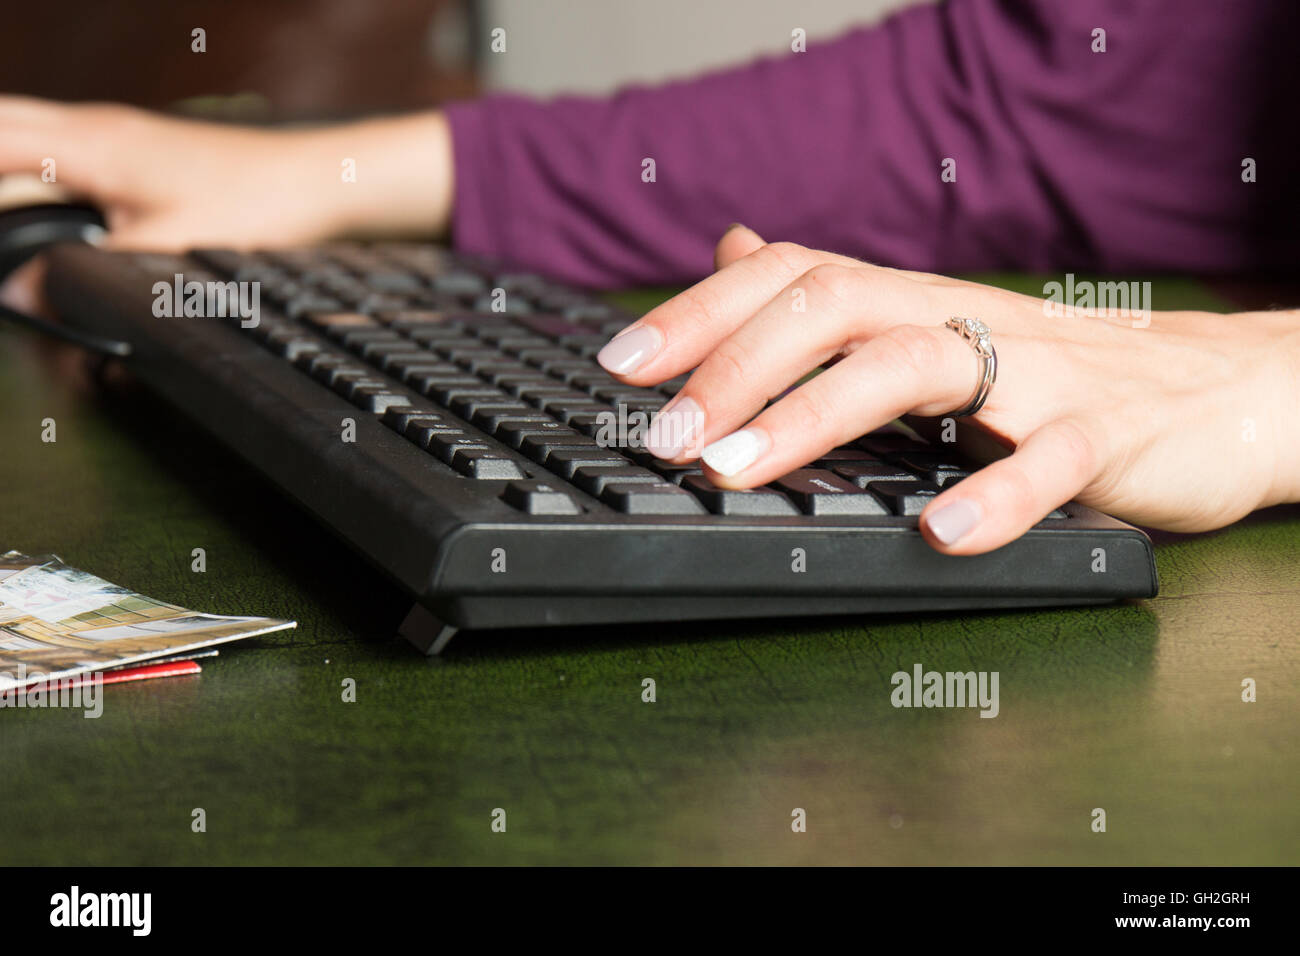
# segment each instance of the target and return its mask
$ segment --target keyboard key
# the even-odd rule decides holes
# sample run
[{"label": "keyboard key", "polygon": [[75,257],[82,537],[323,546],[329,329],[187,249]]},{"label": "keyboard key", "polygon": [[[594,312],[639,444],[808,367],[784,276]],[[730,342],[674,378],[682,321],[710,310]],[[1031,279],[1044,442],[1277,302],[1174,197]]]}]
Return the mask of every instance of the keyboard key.
[{"label": "keyboard key", "polygon": [[501,442],[515,448],[519,448],[525,436],[539,433],[550,432],[566,434],[570,431],[562,424],[539,414],[522,414],[501,421],[496,428],[495,435]]},{"label": "keyboard key", "polygon": [[450,423],[444,417],[432,409],[418,407],[411,405],[402,406],[394,405],[383,413],[382,422],[398,432],[404,434],[408,424],[414,420],[419,419],[429,424],[444,423]]},{"label": "keyboard key", "polygon": [[[469,416],[474,425],[489,433],[495,433],[499,424],[534,411],[521,403],[507,403],[481,404],[475,401],[472,406],[468,406]],[[461,411],[456,412],[465,417]],[[457,410],[453,403],[453,411]]]},{"label": "keyboard key", "polygon": [[711,513],[722,515],[757,516],[776,516],[799,515],[799,509],[783,495],[769,488],[759,488],[751,490],[737,490],[717,488],[703,475],[685,475],[681,481],[681,487],[698,498]]},{"label": "keyboard key", "polygon": [[613,481],[605,484],[600,494],[601,500],[618,510],[629,515],[688,515],[705,513],[705,509],[693,495],[668,482],[642,483],[628,483]]},{"label": "keyboard key", "polygon": [[898,481],[918,481],[917,477],[901,467],[874,460],[864,460],[859,462],[847,463],[832,463],[831,471],[860,488],[866,488],[870,482],[883,480]]},{"label": "keyboard key", "polygon": [[613,483],[622,484],[638,483],[667,485],[677,491],[676,487],[663,481],[661,477],[645,469],[626,464],[602,463],[586,465],[577,468],[572,477],[573,483],[596,496],[600,496],[606,485]]},{"label": "keyboard key", "polygon": [[405,429],[405,437],[422,448],[428,449],[434,436],[440,435],[448,438],[457,437],[470,437],[468,432],[444,419],[440,418],[427,417],[410,420]]},{"label": "keyboard key", "polygon": [[831,449],[818,458],[818,462],[835,463],[844,462],[867,461],[873,460],[869,454],[859,448],[851,447],[840,447],[842,448]]},{"label": "keyboard key", "polygon": [[484,399],[503,400],[509,398],[501,390],[493,388],[472,377],[469,382],[459,383],[439,382],[428,387],[425,393],[440,404],[449,407],[453,401],[459,398],[475,397]]},{"label": "keyboard key", "polygon": [[887,504],[892,512],[899,515],[918,515],[940,491],[939,487],[929,482],[917,481],[906,482],[888,481],[872,482],[869,486],[871,491]]},{"label": "keyboard key", "polygon": [[376,327],[377,323],[369,316],[360,313],[346,312],[323,311],[306,313],[302,318],[308,324],[323,330],[343,328],[359,328]]},{"label": "keyboard key", "polygon": [[820,516],[840,516],[885,515],[889,513],[882,503],[870,493],[858,488],[829,471],[814,469],[800,469],[772,482],[777,489],[790,497],[805,514]]},{"label": "keyboard key", "polygon": [[559,447],[582,448],[594,448],[598,447],[594,439],[580,434],[573,429],[563,428],[539,430],[523,434],[517,447],[524,454],[536,460],[538,454],[544,454],[543,449]]},{"label": "keyboard key", "polygon": [[543,439],[537,443],[531,444],[526,451],[520,450],[531,459],[551,471],[571,475],[576,468],[599,464],[622,467],[628,464],[627,460],[616,457],[606,458],[601,456],[601,450],[591,445],[583,445],[576,442],[572,443],[552,444]]},{"label": "keyboard key", "polygon": [[859,439],[855,444],[862,449],[877,458],[884,458],[911,451],[931,452],[935,449],[931,446],[895,432],[879,432],[869,434]]},{"label": "keyboard key", "polygon": [[480,407],[503,406],[516,413],[531,411],[528,406],[512,400],[503,392],[484,386],[482,391],[476,390],[452,396],[446,405],[456,414],[468,421]]},{"label": "keyboard key", "polygon": [[483,277],[467,270],[453,270],[434,277],[432,285],[435,290],[441,293],[453,295],[462,298],[470,298],[481,294],[487,290],[488,286]]},{"label": "keyboard key", "polygon": [[614,453],[591,447],[557,447],[549,446],[540,452],[546,454],[545,468],[571,481],[579,468],[590,467],[624,467],[628,465],[627,460]]},{"label": "keyboard key", "polygon": [[351,402],[366,411],[378,414],[383,414],[389,409],[395,407],[409,406],[410,398],[403,394],[393,391],[386,385],[379,386],[368,386],[354,389],[348,398]]},{"label": "keyboard key", "polygon": [[682,485],[686,477],[695,476],[703,477],[703,472],[698,463],[673,463],[661,460],[646,452],[634,452],[628,456],[659,474],[672,483]]},{"label": "keyboard key", "polygon": [[526,477],[524,472],[513,460],[498,452],[468,448],[460,448],[454,453],[452,464],[457,471],[472,478],[483,479],[516,479]]},{"label": "keyboard key", "polygon": [[958,470],[936,470],[927,474],[927,479],[943,488],[956,483],[969,476],[969,472]]},{"label": "keyboard key", "polygon": [[494,450],[477,436],[462,432],[454,434],[449,432],[434,432],[430,437],[427,449],[446,462],[451,464],[455,455],[459,452],[471,450],[480,451],[490,451]]},{"label": "keyboard key", "polygon": [[507,503],[529,514],[542,515],[573,515],[581,513],[581,508],[571,495],[552,484],[542,480],[527,480],[525,481],[513,481],[506,487],[503,497]]}]

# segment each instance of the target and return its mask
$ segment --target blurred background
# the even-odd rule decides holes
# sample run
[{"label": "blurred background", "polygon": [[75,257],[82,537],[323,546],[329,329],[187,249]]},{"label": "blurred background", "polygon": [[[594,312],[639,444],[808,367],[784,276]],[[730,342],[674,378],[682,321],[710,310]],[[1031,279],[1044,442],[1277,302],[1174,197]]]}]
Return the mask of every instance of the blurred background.
[{"label": "blurred background", "polygon": [[[791,30],[801,26],[811,39],[835,35],[848,26],[873,22],[914,0],[824,0],[796,5],[787,0],[572,0],[274,0],[64,0],[58,4],[6,3],[6,32],[11,39],[0,62],[0,91],[69,100],[107,100],[233,120],[260,121],[340,118],[370,112],[415,109],[496,89],[540,94],[607,91],[627,82],[654,81],[790,49]],[[506,31],[505,54],[489,50],[492,32],[498,26]],[[205,30],[206,53],[192,52],[194,29]]]}]

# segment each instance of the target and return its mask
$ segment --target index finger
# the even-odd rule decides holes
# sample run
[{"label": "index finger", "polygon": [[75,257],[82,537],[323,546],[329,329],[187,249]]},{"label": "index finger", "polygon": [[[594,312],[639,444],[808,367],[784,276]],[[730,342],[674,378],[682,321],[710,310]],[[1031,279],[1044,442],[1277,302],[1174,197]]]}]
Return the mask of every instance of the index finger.
[{"label": "index finger", "polygon": [[652,385],[694,368],[702,359],[790,283],[819,262],[855,262],[845,257],[814,251],[790,242],[766,243],[654,309],[620,333],[603,348],[596,358],[608,372],[633,385]]}]

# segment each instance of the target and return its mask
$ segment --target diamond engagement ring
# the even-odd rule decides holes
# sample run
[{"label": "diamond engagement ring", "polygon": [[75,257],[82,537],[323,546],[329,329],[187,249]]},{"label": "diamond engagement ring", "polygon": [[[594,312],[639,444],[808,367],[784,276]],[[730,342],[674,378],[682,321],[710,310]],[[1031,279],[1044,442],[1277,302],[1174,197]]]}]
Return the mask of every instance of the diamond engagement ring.
[{"label": "diamond engagement ring", "polygon": [[976,414],[983,406],[996,380],[997,370],[997,354],[991,342],[991,330],[982,322],[976,319],[952,317],[946,321],[946,327],[954,331],[970,344],[980,363],[980,374],[976,388],[969,402],[964,406],[947,414],[954,417],[964,417]]}]

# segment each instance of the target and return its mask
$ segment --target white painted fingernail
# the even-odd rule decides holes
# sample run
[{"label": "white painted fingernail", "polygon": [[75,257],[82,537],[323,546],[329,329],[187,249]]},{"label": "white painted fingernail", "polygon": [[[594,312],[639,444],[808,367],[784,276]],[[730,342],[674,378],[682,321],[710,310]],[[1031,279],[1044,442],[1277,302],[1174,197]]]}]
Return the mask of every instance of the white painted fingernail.
[{"label": "white painted fingernail", "polygon": [[731,477],[749,467],[770,448],[771,441],[767,433],[760,429],[745,429],[733,433],[707,446],[701,454],[703,461],[716,472],[727,477]]},{"label": "white painted fingernail", "polygon": [[657,354],[663,346],[663,337],[654,326],[641,326],[619,334],[602,348],[596,357],[599,364],[612,374],[623,375],[630,374],[643,365]]},{"label": "white painted fingernail", "polygon": [[645,446],[653,455],[666,460],[676,458],[684,451],[703,426],[703,410],[691,397],[681,397],[664,408],[648,426]]},{"label": "white painted fingernail", "polygon": [[942,507],[927,517],[926,523],[934,536],[944,545],[951,545],[967,535],[981,520],[982,510],[977,502],[969,499],[962,499]]}]

